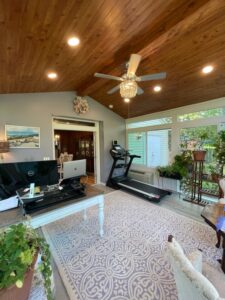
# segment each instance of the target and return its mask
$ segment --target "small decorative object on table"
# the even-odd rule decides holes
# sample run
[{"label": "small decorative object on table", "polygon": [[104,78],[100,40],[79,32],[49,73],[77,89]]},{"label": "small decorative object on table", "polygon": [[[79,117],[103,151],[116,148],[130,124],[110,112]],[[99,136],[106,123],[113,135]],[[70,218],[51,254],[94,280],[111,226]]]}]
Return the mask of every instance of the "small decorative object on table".
[{"label": "small decorative object on table", "polygon": [[83,114],[89,111],[89,105],[87,101],[84,97],[77,96],[74,101],[74,109],[77,114]]},{"label": "small decorative object on table", "polygon": [[219,180],[219,185],[221,189],[223,194],[219,201],[221,204],[225,204],[225,178]]},{"label": "small decorative object on table", "polygon": [[46,293],[48,300],[52,299],[51,286],[51,271],[49,247],[45,240],[39,236],[35,230],[21,223],[19,224],[11,226],[0,234],[0,300],[14,299],[21,300],[28,300],[33,277],[34,267],[39,252],[41,255],[41,263],[39,268],[43,276]]}]

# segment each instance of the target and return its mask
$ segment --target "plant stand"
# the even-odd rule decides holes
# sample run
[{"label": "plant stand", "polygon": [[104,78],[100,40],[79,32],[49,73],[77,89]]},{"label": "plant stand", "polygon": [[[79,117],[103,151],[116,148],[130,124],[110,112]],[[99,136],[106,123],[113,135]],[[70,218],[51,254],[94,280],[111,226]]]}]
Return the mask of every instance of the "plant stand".
[{"label": "plant stand", "polygon": [[[216,182],[208,179],[203,179],[204,175],[207,175],[203,173],[204,164],[204,160],[199,160],[194,159],[192,163],[193,168],[192,170],[192,174],[190,182],[190,191],[191,189],[190,197],[184,197],[183,200],[196,204],[203,206],[204,206],[209,203],[210,203],[210,199],[208,203],[207,200],[202,200],[202,195],[205,195],[218,198],[222,197],[222,193],[220,188],[219,193],[215,192],[205,189],[203,189],[203,181],[206,182],[213,182],[219,186],[219,177]],[[220,177],[221,179],[222,177],[222,173]]]},{"label": "plant stand", "polygon": [[184,198],[183,200],[194,203],[200,205],[204,206],[206,204],[201,201],[202,179],[203,175],[204,160],[201,159],[201,157],[195,157],[194,155],[194,159],[192,163],[193,167],[192,168],[191,189],[191,195],[190,199]]},{"label": "plant stand", "polygon": [[193,163],[192,181],[192,189],[191,198],[193,201],[196,200],[198,205],[201,201],[201,192],[200,192],[202,188],[202,178],[203,172],[204,160],[194,160]]}]

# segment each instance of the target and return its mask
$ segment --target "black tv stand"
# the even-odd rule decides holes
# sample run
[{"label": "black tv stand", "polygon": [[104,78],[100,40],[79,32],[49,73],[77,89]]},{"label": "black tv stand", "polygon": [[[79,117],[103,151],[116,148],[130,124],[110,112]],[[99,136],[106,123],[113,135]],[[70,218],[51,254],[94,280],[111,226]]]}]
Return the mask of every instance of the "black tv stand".
[{"label": "black tv stand", "polygon": [[17,191],[18,199],[19,197],[19,202],[23,209],[23,213],[24,215],[32,213],[46,208],[57,204],[63,202],[76,199],[78,200],[86,195],[84,186],[76,186],[76,188],[73,187],[72,184],[68,184],[68,185],[63,187],[63,189],[56,189],[48,191],[43,188],[41,190],[39,194],[35,194],[34,197],[30,198],[29,197],[28,193],[25,193],[23,189]]}]

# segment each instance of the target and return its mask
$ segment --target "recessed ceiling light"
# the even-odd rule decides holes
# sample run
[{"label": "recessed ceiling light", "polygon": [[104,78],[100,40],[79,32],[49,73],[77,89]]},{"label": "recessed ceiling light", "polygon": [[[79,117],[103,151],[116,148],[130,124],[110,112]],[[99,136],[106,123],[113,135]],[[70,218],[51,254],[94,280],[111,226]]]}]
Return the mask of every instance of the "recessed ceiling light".
[{"label": "recessed ceiling light", "polygon": [[213,66],[209,65],[207,66],[205,66],[202,70],[203,73],[206,74],[211,73],[213,70],[214,69]]},{"label": "recessed ceiling light", "polygon": [[161,89],[161,86],[156,86],[153,88],[155,92],[157,92],[161,91],[162,87]]},{"label": "recessed ceiling light", "polygon": [[72,38],[68,39],[67,43],[69,43],[67,44],[73,47],[77,46],[77,44],[78,46],[80,42],[79,38],[75,37],[70,37]]},{"label": "recessed ceiling light", "polygon": [[48,73],[47,76],[49,79],[56,79],[57,78],[57,74],[54,72],[50,72],[52,73]]},{"label": "recessed ceiling light", "polygon": [[127,103],[131,102],[130,101],[130,99],[128,98],[124,98],[124,101]]},{"label": "recessed ceiling light", "polygon": [[113,105],[111,103],[109,106],[110,109],[113,109]]}]

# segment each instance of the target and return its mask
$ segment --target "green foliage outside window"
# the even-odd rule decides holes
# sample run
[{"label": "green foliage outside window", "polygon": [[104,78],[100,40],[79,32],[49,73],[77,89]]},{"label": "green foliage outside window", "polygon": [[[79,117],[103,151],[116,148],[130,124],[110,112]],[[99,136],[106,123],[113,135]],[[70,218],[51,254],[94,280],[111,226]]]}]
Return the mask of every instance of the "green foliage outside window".
[{"label": "green foliage outside window", "polygon": [[178,121],[182,122],[185,121],[191,121],[206,118],[212,117],[216,117],[220,116],[225,115],[225,109],[224,107],[222,108],[215,108],[204,111],[196,112],[180,115],[178,117]]},{"label": "green foliage outside window", "polygon": [[218,165],[220,166],[220,173],[222,176],[223,172],[223,168],[225,164],[225,130],[223,130],[218,133],[218,136],[214,145],[215,149],[214,156]]},{"label": "green foliage outside window", "polygon": [[188,128],[182,128],[180,134],[180,140],[182,145],[187,144],[188,141],[198,141],[202,137],[206,137],[204,141],[203,142],[202,148],[207,151],[205,167],[206,166],[211,163],[215,163],[214,153],[215,145],[218,135],[217,130],[217,126],[215,125],[210,125],[208,126],[203,126]]},{"label": "green foliage outside window", "polygon": [[130,154],[133,154],[141,156],[140,158],[135,158],[133,162],[135,164],[146,165],[146,133],[144,132],[131,132],[133,133],[128,133],[128,150]]}]

